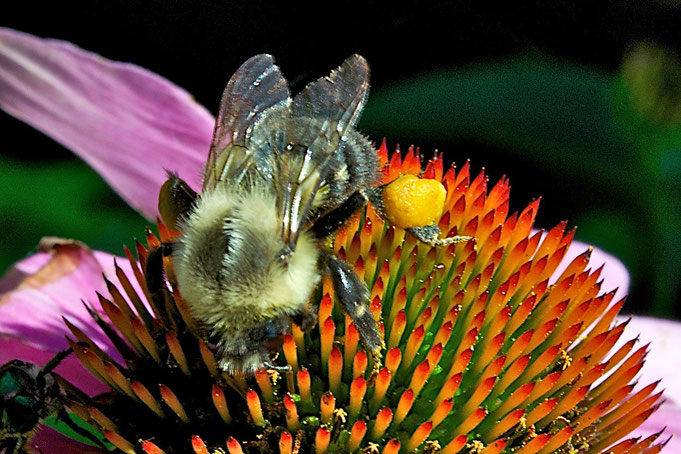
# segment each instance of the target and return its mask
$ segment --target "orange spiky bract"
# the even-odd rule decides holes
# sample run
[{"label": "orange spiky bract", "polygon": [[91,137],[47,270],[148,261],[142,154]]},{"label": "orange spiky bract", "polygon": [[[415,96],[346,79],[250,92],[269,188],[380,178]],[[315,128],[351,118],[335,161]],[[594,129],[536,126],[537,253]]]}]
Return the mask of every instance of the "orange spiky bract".
[{"label": "orange spiky bract", "polygon": [[[634,339],[616,351],[610,351],[627,326],[613,321],[622,303],[613,301],[614,293],[600,292],[599,271],[588,268],[590,250],[578,256],[554,282],[554,273],[575,235],[562,223],[542,235],[531,230],[540,201],[534,201],[520,213],[509,214],[509,181],[504,177],[490,190],[484,172],[472,178],[469,163],[446,171],[438,154],[423,167],[417,150],[389,155],[385,141],[378,150],[386,183],[404,173],[440,180],[447,189],[444,211],[438,223],[443,235],[469,235],[477,240],[436,248],[419,243],[405,231],[386,224],[371,206],[353,218],[336,234],[332,248],[356,268],[370,289],[370,310],[385,331],[386,350],[379,361],[363,349],[355,328],[339,307],[327,278],[309,302],[319,307],[319,325],[308,334],[293,325],[276,363],[291,366],[291,372],[260,371],[253,377],[227,375],[217,370],[215,354],[205,342],[175,284],[171,259],[165,259],[168,287],[162,295],[149,295],[143,273],[148,248],[137,243],[138,261],[125,249],[135,276],[127,276],[117,267],[121,290],[107,282],[111,299],[99,296],[102,312],[90,307],[91,313],[126,361],[118,365],[66,319],[74,339],[68,340],[83,365],[112,391],[94,399],[73,395],[72,410],[97,426],[111,443],[127,452],[179,454],[227,451],[231,453],[373,452],[514,453],[658,452],[667,443],[656,435],[643,440],[625,437],[659,407],[662,398],[654,383],[633,394],[633,381],[645,358],[647,347],[634,350]],[[178,235],[160,223],[158,236],[146,234],[149,249]]]}]

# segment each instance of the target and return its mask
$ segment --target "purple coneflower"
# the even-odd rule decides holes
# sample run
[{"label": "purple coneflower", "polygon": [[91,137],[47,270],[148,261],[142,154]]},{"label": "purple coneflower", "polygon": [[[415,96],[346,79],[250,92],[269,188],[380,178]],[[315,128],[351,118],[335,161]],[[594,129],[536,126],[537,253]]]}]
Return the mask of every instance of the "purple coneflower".
[{"label": "purple coneflower", "polygon": [[[672,403],[664,405],[657,381],[637,380],[649,349],[624,334],[628,324],[649,324],[652,330],[666,329],[678,339],[680,328],[668,322],[616,318],[623,304],[614,287],[628,279],[615,260],[594,257],[601,252],[575,244],[564,222],[546,232],[533,230],[538,200],[519,213],[509,214],[509,183],[504,178],[489,189],[485,174],[471,175],[469,164],[444,171],[440,155],[422,165],[418,152],[389,154],[385,142],[379,149],[387,182],[404,173],[441,181],[448,191],[439,227],[445,234],[474,236],[476,241],[441,248],[429,247],[382,221],[371,208],[350,220],[334,238],[333,249],[350,263],[371,289],[370,308],[383,331],[387,348],[380,363],[372,365],[351,322],[334,305],[333,288],[325,281],[311,302],[319,307],[319,325],[306,335],[293,325],[277,362],[291,366],[291,373],[258,372],[254,377],[225,376],[217,369],[214,354],[200,337],[170,273],[164,302],[149,297],[143,273],[147,249],[178,234],[159,224],[159,237],[148,232],[146,242],[117,260],[76,243],[46,242],[43,251],[19,263],[1,280],[0,363],[16,358],[42,363],[68,345],[75,351],[56,371],[75,388],[69,392],[69,409],[99,430],[110,444],[125,452],[168,453],[248,452],[493,453],[653,453],[675,443],[661,433],[663,425],[678,425],[679,411]],[[65,144],[94,166],[129,203],[150,219],[156,218],[156,196],[169,166],[195,185],[210,139],[213,119],[184,92],[163,79],[134,66],[111,62],[62,42],[45,40],[0,28],[0,106]],[[44,427],[30,444],[43,452],[101,452]],[[656,411],[666,418],[653,424]],[[632,433],[643,424],[647,432]]]}]

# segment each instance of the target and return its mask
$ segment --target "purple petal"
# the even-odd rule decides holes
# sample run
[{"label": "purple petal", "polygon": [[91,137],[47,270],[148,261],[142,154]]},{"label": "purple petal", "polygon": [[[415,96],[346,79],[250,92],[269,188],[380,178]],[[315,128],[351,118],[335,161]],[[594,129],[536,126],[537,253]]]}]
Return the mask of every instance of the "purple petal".
[{"label": "purple petal", "polygon": [[160,186],[166,180],[166,170],[176,172],[196,189],[200,187],[200,175],[208,153],[214,121],[210,113],[194,101],[188,93],[165,79],[137,66],[108,60],[66,42],[40,38],[0,26],[0,108],[38,129],[73,151],[92,166],[130,205],[152,221],[157,215],[157,197]]},{"label": "purple petal", "polygon": [[[13,290],[0,296],[0,333],[19,340],[28,346],[52,353],[68,348],[65,336],[73,337],[63,321],[62,315],[87,335],[101,348],[116,360],[120,361],[120,356],[113,347],[108,339],[96,325],[81,302],[85,301],[92,302],[95,308],[99,309],[96,292],[108,296],[102,273],[115,284],[119,284],[114,269],[114,257],[102,252],[93,252],[86,247],[77,244],[55,245],[51,251],[49,260],[36,272],[23,279]],[[125,273],[134,282],[128,261],[120,258],[117,263]],[[14,268],[29,268],[23,261]],[[32,258],[28,258],[29,265],[35,265]]]},{"label": "purple petal", "polygon": [[41,426],[36,433],[29,444],[31,451],[28,452],[47,454],[92,454],[105,453],[109,451],[82,443],[72,439],[47,426]]}]

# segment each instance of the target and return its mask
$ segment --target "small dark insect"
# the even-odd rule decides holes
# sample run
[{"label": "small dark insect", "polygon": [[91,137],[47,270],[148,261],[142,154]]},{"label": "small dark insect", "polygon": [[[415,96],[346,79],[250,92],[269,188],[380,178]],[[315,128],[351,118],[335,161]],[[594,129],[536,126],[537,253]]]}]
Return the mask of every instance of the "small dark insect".
[{"label": "small dark insect", "polygon": [[[316,312],[306,303],[324,274],[331,276],[337,300],[358,329],[362,342],[375,358],[379,358],[384,345],[374,319],[367,306],[368,290],[349,265],[327,248],[325,240],[369,200],[381,207],[380,171],[377,153],[370,141],[354,129],[366,100],[369,84],[369,70],[366,59],[354,54],[329,75],[307,85],[302,92],[292,98],[286,81],[270,55],[263,54],[248,59],[230,79],[223,95],[205,170],[202,192],[198,194],[173,173],[160,191],[159,209],[166,224],[182,232],[180,240],[149,252],[146,274],[150,291],[159,293],[165,285],[161,257],[172,255],[179,289],[194,317],[202,325],[208,339],[218,348],[220,365],[225,372],[251,372],[270,365],[271,355],[278,350],[292,320],[306,331],[316,325]],[[411,230],[416,237],[432,244],[446,244],[437,238],[439,231],[435,225]]]},{"label": "small dark insect", "polygon": [[23,452],[38,425],[46,418],[56,413],[60,419],[65,422],[78,433],[87,437],[98,443],[91,435],[73,423],[64,408],[64,396],[55,376],[52,372],[66,356],[71,353],[70,349],[59,353],[41,368],[35,364],[17,360],[12,361],[0,366],[0,454],[13,454]]}]

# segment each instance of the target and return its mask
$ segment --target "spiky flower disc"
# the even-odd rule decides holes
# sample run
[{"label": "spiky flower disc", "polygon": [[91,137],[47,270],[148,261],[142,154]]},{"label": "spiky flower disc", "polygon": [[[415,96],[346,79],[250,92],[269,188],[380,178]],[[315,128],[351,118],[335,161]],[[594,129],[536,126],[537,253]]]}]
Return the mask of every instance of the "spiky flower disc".
[{"label": "spiky flower disc", "polygon": [[[547,232],[532,232],[539,201],[509,216],[509,184],[504,178],[488,191],[485,174],[471,178],[469,165],[443,172],[442,160],[436,155],[422,172],[420,157],[411,148],[403,160],[398,150],[389,159],[385,143],[379,149],[386,182],[406,173],[443,182],[447,191],[439,226],[444,234],[473,236],[475,240],[437,249],[418,242],[403,230],[384,223],[371,208],[350,221],[334,238],[333,250],[352,265],[371,290],[370,308],[384,333],[386,351],[377,365],[362,347],[357,330],[334,302],[333,288],[327,279],[310,301],[319,307],[319,325],[307,335],[295,326],[285,340],[277,363],[291,366],[291,373],[258,372],[254,377],[226,376],[217,369],[214,354],[202,340],[175,285],[170,258],[165,262],[170,287],[160,298],[147,294],[143,273],[147,249],[138,244],[139,263],[127,254],[144,295],[138,295],[126,275],[118,273],[123,289],[108,285],[113,299],[99,298],[107,320],[92,309],[92,315],[126,360],[118,365],[71,324],[73,349],[90,372],[111,388],[111,392],[92,400],[73,395],[71,410],[98,426],[108,441],[125,452],[168,453],[298,453],[355,452],[380,453],[416,452],[431,453],[658,453],[666,442],[656,443],[660,433],[643,440],[625,437],[656,410],[662,400],[655,383],[634,392],[634,380],[644,361],[647,346],[636,349],[634,339],[613,350],[627,323],[618,323],[615,318],[624,301],[613,302],[614,292],[600,293],[600,269],[589,269],[589,250],[579,256],[558,276],[556,271],[573,238],[563,222]],[[159,225],[161,240],[168,241],[175,233]],[[148,247],[157,247],[160,241],[150,233]]]}]

